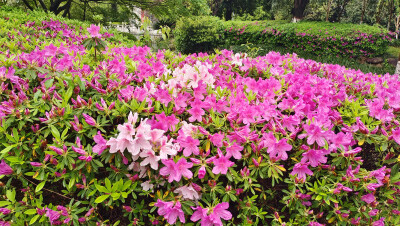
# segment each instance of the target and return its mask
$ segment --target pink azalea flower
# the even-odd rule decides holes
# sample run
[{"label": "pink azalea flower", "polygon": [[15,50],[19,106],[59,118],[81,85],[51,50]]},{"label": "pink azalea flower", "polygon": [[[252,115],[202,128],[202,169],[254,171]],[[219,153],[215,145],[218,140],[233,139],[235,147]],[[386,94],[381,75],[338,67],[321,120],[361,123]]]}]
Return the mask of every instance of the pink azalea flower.
[{"label": "pink azalea flower", "polygon": [[384,223],[385,219],[383,216],[382,219],[381,217],[378,221],[374,221],[372,224],[372,226],[385,226],[385,221]]},{"label": "pink azalea flower", "polygon": [[202,115],[206,114],[205,113],[203,109],[199,107],[196,107],[192,108],[186,111],[191,114],[191,117],[189,119],[190,122],[193,122],[197,120],[199,122],[203,121],[202,120]]},{"label": "pink azalea flower", "polygon": [[307,140],[307,144],[311,145],[315,143],[316,142],[319,146],[323,147],[325,144],[325,139],[327,135],[325,130],[324,132],[318,125],[312,124],[310,125],[304,125],[304,130],[307,132],[304,134],[300,134],[298,137],[301,139],[305,138],[303,137],[308,137]]},{"label": "pink azalea flower", "polygon": [[297,173],[297,178],[303,181],[304,183],[306,180],[306,175],[313,175],[313,172],[309,169],[308,168],[309,163],[300,162],[300,163],[295,164],[295,165],[292,172],[291,171],[291,175],[296,175]]},{"label": "pink azalea flower", "polygon": [[61,215],[61,213],[57,211],[51,210],[53,209],[46,208],[46,216],[48,217],[51,224],[51,225],[56,224],[56,223],[60,217]]},{"label": "pink azalea flower", "polygon": [[101,34],[99,33],[100,29],[100,26],[97,26],[92,24],[88,29],[87,27],[87,30],[90,34],[92,37],[97,38],[101,38]]},{"label": "pink azalea flower", "polygon": [[306,163],[307,161],[312,167],[316,167],[321,163],[326,163],[327,161],[327,157],[324,156],[324,154],[323,150],[318,150],[310,149],[310,150],[302,154],[304,156],[301,161],[302,162]]},{"label": "pink azalea flower", "polygon": [[181,180],[182,176],[183,176],[189,179],[192,178],[193,174],[189,169],[194,165],[192,163],[188,163],[186,159],[185,158],[180,158],[176,164],[172,159],[164,160],[163,158],[162,163],[166,166],[160,169],[160,175],[167,176],[168,176],[168,182],[170,183],[174,181],[174,180],[178,182]]},{"label": "pink azalea flower", "polygon": [[199,169],[198,173],[198,177],[199,179],[203,179],[205,177],[206,173],[206,171],[205,166],[201,166]]},{"label": "pink azalea flower", "polygon": [[2,161],[1,159],[0,166],[0,175],[11,175],[13,173],[13,169],[6,163],[5,164],[4,158]]},{"label": "pink azalea flower", "polygon": [[188,136],[183,140],[181,140],[180,145],[182,147],[184,147],[183,154],[186,157],[190,156],[193,152],[194,155],[198,155],[199,154],[199,150],[198,146],[200,143],[200,141],[196,139],[191,138],[193,137]]},{"label": "pink azalea flower", "polygon": [[97,134],[97,135],[94,136],[94,141],[97,143],[95,144],[97,145],[93,146],[92,151],[97,154],[101,155],[103,151],[107,148],[107,140],[104,139],[101,134],[99,130]]},{"label": "pink azalea flower", "polygon": [[217,133],[211,136],[210,137],[210,141],[217,147],[221,147],[223,146],[223,142],[222,142],[224,138],[224,134],[222,133]]},{"label": "pink azalea flower", "polygon": [[155,170],[158,170],[158,162],[160,159],[160,157],[159,156],[155,156],[155,154],[153,150],[147,150],[140,153],[140,157],[145,158],[140,164],[141,166],[145,166],[149,164],[150,164],[151,168]]},{"label": "pink azalea flower", "polygon": [[85,121],[88,125],[95,126],[96,126],[96,122],[95,119],[88,115],[84,113],[82,114],[85,120]]},{"label": "pink azalea flower", "polygon": [[278,141],[276,139],[272,132],[268,133],[265,133],[260,144],[263,147],[268,147],[267,151],[270,155],[270,156],[279,160],[280,159],[285,160],[289,157],[288,156],[286,152],[291,150],[292,146],[291,145],[287,143],[287,139],[282,139]]},{"label": "pink azalea flower", "polygon": [[195,200],[199,200],[200,198],[200,197],[197,191],[193,188],[191,184],[188,187],[187,185],[177,188],[174,192],[179,194],[180,195],[185,199]]},{"label": "pink azalea flower", "polygon": [[227,210],[229,208],[229,204],[228,202],[224,202],[216,205],[211,211],[207,208],[203,208],[199,206],[195,208],[191,207],[195,211],[191,217],[190,220],[194,222],[201,220],[200,222],[202,226],[211,226],[213,225],[218,226],[222,226],[223,224],[221,220],[221,218],[225,220],[229,220],[232,218],[232,214]]},{"label": "pink azalea flower", "polygon": [[168,220],[167,221],[170,225],[175,224],[178,217],[179,217],[180,222],[185,223],[185,218],[184,213],[181,208],[181,203],[178,201],[177,201],[174,206],[174,202],[173,201],[169,202],[165,202],[159,199],[158,200],[155,204],[156,207],[160,207],[159,208],[157,212],[160,216],[164,216],[164,218]]},{"label": "pink azalea flower", "polygon": [[233,156],[234,158],[238,160],[242,158],[242,155],[240,151],[244,150],[243,149],[243,147],[239,145],[235,142],[234,144],[226,148],[226,156],[228,159]]},{"label": "pink azalea flower", "polygon": [[375,202],[375,197],[372,193],[368,193],[370,194],[367,194],[361,197],[361,200],[369,204],[372,204],[370,203]]},{"label": "pink azalea flower", "polygon": [[223,153],[219,151],[219,157],[213,161],[214,165],[215,165],[212,171],[215,174],[226,174],[229,167],[233,166],[235,164],[228,159],[230,158],[228,158],[222,154]]},{"label": "pink azalea flower", "polygon": [[400,144],[400,128],[395,129],[397,130],[393,130],[392,135],[393,138],[397,144]]}]

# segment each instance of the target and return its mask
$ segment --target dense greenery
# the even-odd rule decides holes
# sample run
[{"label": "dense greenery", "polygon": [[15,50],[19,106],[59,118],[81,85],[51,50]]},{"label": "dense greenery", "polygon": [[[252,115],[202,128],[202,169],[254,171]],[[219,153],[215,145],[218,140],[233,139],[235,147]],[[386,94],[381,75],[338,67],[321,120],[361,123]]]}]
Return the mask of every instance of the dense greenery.
[{"label": "dense greenery", "polygon": [[[377,27],[365,25],[343,24],[334,24],[326,22],[312,22],[286,23],[282,21],[263,21],[257,22],[233,21],[223,22],[224,31],[221,33],[221,21],[205,17],[199,18],[193,17],[182,19],[175,29],[175,35],[177,42],[177,48],[185,53],[209,50],[222,46],[228,47],[234,45],[239,45],[249,43],[259,45],[263,45],[283,47],[293,50],[299,50],[312,53],[316,55],[327,55],[355,57],[370,57],[383,55],[386,51],[389,44],[393,37],[393,35],[387,31]],[[196,50],[196,46],[202,48]]]}]

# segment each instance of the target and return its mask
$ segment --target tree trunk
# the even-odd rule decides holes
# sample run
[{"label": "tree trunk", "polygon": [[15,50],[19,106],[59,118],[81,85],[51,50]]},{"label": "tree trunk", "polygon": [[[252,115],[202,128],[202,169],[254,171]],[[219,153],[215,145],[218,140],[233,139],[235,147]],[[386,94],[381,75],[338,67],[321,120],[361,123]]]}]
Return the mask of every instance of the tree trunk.
[{"label": "tree trunk", "polygon": [[399,79],[400,77],[400,53],[399,56],[395,71],[395,73],[393,74],[398,75]]},{"label": "tree trunk", "polygon": [[367,0],[363,0],[363,2],[362,11],[360,24],[362,24],[364,19],[366,8]]},{"label": "tree trunk", "polygon": [[304,12],[308,3],[309,3],[309,0],[294,0],[294,7],[292,11],[293,17],[293,22],[297,22],[303,19],[304,17]]},{"label": "tree trunk", "polygon": [[329,20],[329,17],[331,6],[333,0],[328,0],[328,3],[326,11],[326,22],[330,21]]},{"label": "tree trunk", "polygon": [[29,4],[30,3],[25,0],[23,0],[24,3],[27,8],[32,11],[34,10],[33,7]]},{"label": "tree trunk", "polygon": [[390,25],[392,20],[392,16],[394,9],[394,0],[392,0],[390,1],[388,7],[389,5],[389,11],[388,9],[389,13],[389,17],[387,26],[387,30],[391,29],[390,28]]},{"label": "tree trunk", "polygon": [[380,24],[381,18],[381,12],[384,4],[384,0],[380,0],[378,3],[378,11],[376,15],[376,23],[379,24]]},{"label": "tree trunk", "polygon": [[344,2],[338,14],[338,16],[337,20],[339,20],[336,22],[340,22],[341,18],[341,17],[343,14],[347,5],[349,2],[349,0],[344,0]]},{"label": "tree trunk", "polygon": [[86,1],[84,1],[83,14],[83,21],[87,20],[86,19],[86,14],[87,6],[88,2]]}]

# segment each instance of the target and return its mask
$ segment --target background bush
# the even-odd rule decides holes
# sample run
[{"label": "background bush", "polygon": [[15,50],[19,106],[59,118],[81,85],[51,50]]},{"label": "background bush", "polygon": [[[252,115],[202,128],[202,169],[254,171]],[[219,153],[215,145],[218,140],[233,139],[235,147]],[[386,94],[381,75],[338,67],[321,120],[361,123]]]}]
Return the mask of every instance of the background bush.
[{"label": "background bush", "polygon": [[[200,52],[205,50],[205,43],[208,50],[218,46],[223,47],[229,47],[233,45],[239,45],[248,43],[284,47],[294,51],[299,50],[312,53],[316,55],[327,55],[357,57],[373,57],[383,55],[386,51],[389,44],[392,40],[392,34],[386,30],[375,26],[347,24],[343,23],[313,22],[288,23],[284,21],[233,21],[223,22],[215,18],[211,20],[204,20],[205,17],[188,19],[182,19],[175,32],[179,40],[177,43],[179,49],[185,52]],[[220,42],[216,41],[217,37],[223,37]],[[224,29],[220,34],[222,22]]]},{"label": "background bush", "polygon": [[224,25],[222,21],[218,17],[206,16],[199,16],[201,17],[184,18],[180,19],[177,23],[174,32],[176,46],[178,50],[184,53],[188,53],[209,51],[220,46],[224,43],[224,38],[222,37],[224,29]]}]

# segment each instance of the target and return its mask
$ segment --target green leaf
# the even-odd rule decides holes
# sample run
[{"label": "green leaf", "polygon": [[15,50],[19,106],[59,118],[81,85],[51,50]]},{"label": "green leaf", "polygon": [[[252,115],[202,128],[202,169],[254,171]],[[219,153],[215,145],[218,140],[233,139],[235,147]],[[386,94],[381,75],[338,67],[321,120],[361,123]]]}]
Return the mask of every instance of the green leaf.
[{"label": "green leaf", "polygon": [[19,144],[12,144],[14,145],[10,145],[8,146],[0,152],[2,154],[4,154],[8,152],[13,148],[17,146]]},{"label": "green leaf", "polygon": [[7,199],[11,201],[11,202],[15,202],[16,191],[14,190],[8,190],[7,189],[6,194]]},{"label": "green leaf", "polygon": [[35,214],[37,213],[36,209],[29,209],[25,211],[24,214],[30,215]]},{"label": "green leaf", "polygon": [[98,184],[95,184],[96,189],[101,192],[106,193],[110,193],[110,191],[105,188],[105,187]]},{"label": "green leaf", "polygon": [[45,86],[47,90],[48,89],[53,85],[54,79],[49,79],[45,82]]},{"label": "green leaf", "polygon": [[110,180],[107,178],[105,180],[106,189],[107,187],[108,191],[112,191],[112,188]]},{"label": "green leaf", "polygon": [[29,225],[31,225],[35,223],[38,219],[40,216],[41,215],[37,215],[35,216],[30,220]]},{"label": "green leaf", "polygon": [[11,202],[7,201],[0,201],[0,207],[1,207],[11,204]]},{"label": "green leaf", "polygon": [[95,203],[100,203],[107,199],[107,198],[111,196],[109,195],[103,195],[101,196],[97,198],[96,197]]},{"label": "green leaf", "polygon": [[51,125],[49,125],[49,126],[51,130],[52,135],[58,140],[61,140],[59,131],[57,130],[55,126]]},{"label": "green leaf", "polygon": [[39,183],[36,188],[35,191],[35,192],[39,192],[41,189],[42,191],[42,189],[44,186],[46,182],[44,181],[40,183]]}]

